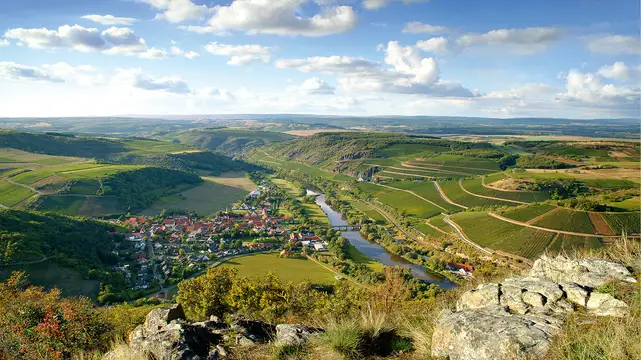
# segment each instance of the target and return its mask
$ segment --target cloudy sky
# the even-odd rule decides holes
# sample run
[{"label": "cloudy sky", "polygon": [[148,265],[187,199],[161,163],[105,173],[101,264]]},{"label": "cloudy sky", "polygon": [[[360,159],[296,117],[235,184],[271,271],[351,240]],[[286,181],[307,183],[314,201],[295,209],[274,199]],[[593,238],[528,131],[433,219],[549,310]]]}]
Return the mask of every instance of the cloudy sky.
[{"label": "cloudy sky", "polygon": [[0,5],[0,116],[89,116],[137,114],[289,113],[364,115],[449,115],[502,117],[534,116],[580,118],[639,117],[640,74],[639,0],[547,0],[531,1],[497,0],[476,1],[470,0],[1,0]]}]

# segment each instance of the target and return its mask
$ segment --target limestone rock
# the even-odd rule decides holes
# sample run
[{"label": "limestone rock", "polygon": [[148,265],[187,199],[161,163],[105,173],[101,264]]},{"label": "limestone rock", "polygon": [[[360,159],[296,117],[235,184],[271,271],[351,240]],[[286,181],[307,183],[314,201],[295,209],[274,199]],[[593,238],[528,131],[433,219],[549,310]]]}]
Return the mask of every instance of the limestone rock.
[{"label": "limestone rock", "polygon": [[527,358],[543,356],[548,350],[552,336],[558,332],[560,328],[556,322],[547,320],[543,317],[524,315],[514,315],[506,312],[500,307],[492,306],[481,309],[457,311],[459,312],[444,311],[437,320],[436,328],[432,338],[432,357],[447,357],[452,360],[466,360],[470,359],[481,360],[525,359]]},{"label": "limestone rock", "polygon": [[509,286],[502,285],[500,288],[500,304],[507,307],[509,311],[520,314],[525,314],[529,309],[529,305],[525,303],[522,297],[524,290],[519,286]]},{"label": "limestone rock", "polygon": [[278,343],[288,345],[302,345],[308,341],[311,336],[318,333],[323,331],[322,329],[312,328],[304,325],[290,324],[280,324],[276,326],[276,339]]},{"label": "limestone rock", "polygon": [[574,283],[561,282],[560,284],[563,290],[566,294],[568,300],[584,307],[585,307],[587,302],[588,296],[588,291],[578,285]]},{"label": "limestone rock", "polygon": [[615,298],[611,294],[597,293],[592,293],[587,303],[587,308],[593,315],[603,316],[626,317],[629,313],[629,306],[624,302]]},{"label": "limestone rock", "polygon": [[477,287],[477,289],[471,290],[463,294],[457,303],[457,310],[477,309],[488,306],[499,305],[499,288],[498,284],[482,284]]},{"label": "limestone rock", "polygon": [[174,304],[168,308],[162,309],[154,309],[149,312],[146,317],[143,327],[144,332],[150,332],[158,331],[172,321],[178,319],[185,319],[185,315],[182,306],[179,304]]},{"label": "limestone rock", "polygon": [[603,259],[587,259],[577,260],[569,259],[563,256],[558,256],[554,258],[544,255],[535,262],[530,272],[530,276],[546,278],[558,282],[572,282],[585,287],[593,288],[598,287],[613,281],[624,281],[634,283],[636,282],[627,268],[615,262]]},{"label": "limestone rock", "polygon": [[522,294],[522,299],[524,303],[532,307],[539,308],[540,308],[544,307],[546,300],[543,295],[537,292],[530,291],[526,291],[526,292]]}]

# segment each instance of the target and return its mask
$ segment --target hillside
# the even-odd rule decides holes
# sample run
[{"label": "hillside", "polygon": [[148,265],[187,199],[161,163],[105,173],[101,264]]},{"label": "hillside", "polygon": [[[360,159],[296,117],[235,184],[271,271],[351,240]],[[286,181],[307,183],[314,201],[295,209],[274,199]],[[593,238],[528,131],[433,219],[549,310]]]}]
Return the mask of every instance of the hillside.
[{"label": "hillside", "polygon": [[55,261],[66,265],[84,268],[99,268],[113,261],[111,253],[114,248],[115,236],[111,233],[117,230],[115,226],[109,223],[81,218],[76,218],[53,214],[5,209],[0,211],[0,264],[4,265],[39,260],[44,257],[56,259]]},{"label": "hillside", "polygon": [[290,140],[295,138],[294,136],[277,132],[263,131],[257,131],[245,129],[223,128],[208,128],[163,134],[157,137],[164,140],[177,140],[186,145],[218,152],[231,156],[237,156],[246,152],[252,149],[276,142],[280,142]]},{"label": "hillside", "polygon": [[127,151],[126,145],[118,141],[101,138],[83,137],[77,137],[72,135],[52,133],[30,133],[0,130],[0,148],[11,148],[33,153],[52,155],[97,158],[103,158],[113,154]]}]

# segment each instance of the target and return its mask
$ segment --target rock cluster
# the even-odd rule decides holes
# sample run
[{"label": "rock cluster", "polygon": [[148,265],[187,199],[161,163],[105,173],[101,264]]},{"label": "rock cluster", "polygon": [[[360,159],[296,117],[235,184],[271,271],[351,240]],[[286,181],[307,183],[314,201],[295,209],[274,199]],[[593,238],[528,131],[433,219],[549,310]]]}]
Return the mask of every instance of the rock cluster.
[{"label": "rock cluster", "polygon": [[[165,309],[155,309],[148,313],[144,323],[135,328],[129,336],[129,348],[138,353],[147,354],[151,358],[159,360],[215,360],[227,357],[228,353],[223,345],[253,346],[258,343],[266,343],[274,340],[282,344],[291,345],[299,345],[305,343],[313,334],[323,331],[302,325],[288,324],[282,324],[275,326],[259,321],[250,320],[239,317],[234,318],[230,324],[223,323],[217,317],[211,317],[209,321],[190,323],[185,320],[185,315],[181,306],[177,304]],[[112,359],[113,355],[109,353],[102,359],[107,360]]]},{"label": "rock cluster", "polygon": [[432,356],[447,357],[452,360],[475,359],[481,360],[522,359],[543,356],[548,350],[552,337],[559,332],[567,315],[580,307],[597,316],[626,316],[629,311],[627,304],[611,295],[594,291],[598,287],[614,281],[637,282],[626,268],[614,262],[601,259],[572,260],[562,256],[555,258],[544,256],[535,262],[528,276],[508,278],[500,283],[483,284],[463,294],[456,304],[456,311],[447,310],[440,314],[432,340]]}]

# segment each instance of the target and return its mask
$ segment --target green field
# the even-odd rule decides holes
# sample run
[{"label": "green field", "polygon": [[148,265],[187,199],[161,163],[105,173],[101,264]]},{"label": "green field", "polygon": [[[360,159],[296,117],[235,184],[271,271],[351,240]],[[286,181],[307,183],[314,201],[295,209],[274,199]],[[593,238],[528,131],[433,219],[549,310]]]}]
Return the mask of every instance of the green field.
[{"label": "green field", "polygon": [[79,215],[79,211],[84,202],[85,198],[83,197],[78,197],[51,195],[53,196],[43,196],[40,201],[41,201],[40,205],[38,206],[38,210],[43,211],[49,211],[56,212],[61,214],[70,215]]},{"label": "green field", "polygon": [[12,180],[18,183],[25,184],[32,184],[36,182],[49,177],[55,174],[59,174],[61,175],[66,172],[73,172],[79,170],[98,168],[108,166],[103,164],[98,164],[90,162],[84,162],[82,163],[74,163],[58,166],[51,166],[26,172],[12,177]]},{"label": "green field", "polygon": [[443,218],[445,217],[442,215],[438,215],[429,219],[430,224],[431,224],[444,231],[449,233],[454,231],[451,227],[451,226],[444,222]]},{"label": "green field", "polygon": [[320,177],[331,180],[344,181],[354,180],[353,178],[346,175],[320,170],[319,168],[313,167],[297,162],[278,159],[270,157],[264,154],[256,154],[251,158],[255,161],[264,166],[279,169],[283,169],[295,171],[313,176]]},{"label": "green field", "polygon": [[606,189],[619,189],[638,188],[639,184],[629,180],[617,179],[588,178],[580,177],[564,172],[546,172],[542,173],[526,172],[514,172],[509,174],[510,177],[519,178],[544,179],[574,179],[581,182],[587,186],[592,187]]},{"label": "green field", "polygon": [[435,203],[449,212],[455,212],[463,209],[451,204],[444,200],[440,195],[433,182],[429,181],[426,182],[398,182],[390,183],[389,185],[400,189],[404,189],[409,190],[421,196],[430,201]]},{"label": "green field", "polygon": [[299,259],[279,258],[278,254],[272,253],[267,254],[255,254],[231,259],[224,262],[220,265],[237,269],[240,276],[254,276],[258,275],[263,276],[273,271],[281,280],[297,283],[305,281],[320,284],[331,284],[335,282],[334,276],[335,274],[312,261],[307,259]]},{"label": "green field", "polygon": [[579,249],[596,249],[602,247],[602,243],[600,239],[595,237],[591,237],[579,236],[564,234],[558,234],[554,239],[552,243],[548,249],[552,252],[556,252],[571,251]]},{"label": "green field", "polygon": [[591,234],[595,234],[595,231],[587,213],[583,211],[575,211],[568,209],[558,209],[558,210],[547,215],[536,221],[533,225],[551,229],[558,230]]},{"label": "green field", "polygon": [[602,213],[603,218],[605,219],[615,233],[620,234],[624,231],[629,234],[641,233],[641,213],[637,212],[632,213]]},{"label": "green field", "polygon": [[628,199],[618,202],[609,202],[604,204],[608,206],[618,210],[619,211],[637,211],[641,210],[641,200],[637,198],[631,198],[633,199]]},{"label": "green field", "polygon": [[502,216],[519,221],[526,222],[539,216],[543,214],[547,213],[556,208],[555,206],[546,204],[534,204],[530,205],[521,205],[501,212]]},{"label": "green field", "polygon": [[459,225],[470,239],[481,246],[514,254],[528,258],[533,259],[540,255],[551,243],[555,235],[554,233],[537,230],[502,221],[492,217],[484,212],[464,212],[456,214],[451,217],[453,221]]},{"label": "green field", "polygon": [[438,231],[427,225],[423,219],[417,219],[416,221],[412,222],[412,227],[419,231],[425,236],[432,238],[438,238],[443,236],[445,235]]},{"label": "green field", "polygon": [[[422,160],[418,160],[414,161],[406,162],[403,166],[409,169],[414,169],[418,171],[422,170],[423,171],[438,173],[442,173],[441,176],[462,177],[480,175],[484,175],[493,169],[486,170],[482,168],[468,168],[463,166],[453,165],[445,166],[447,165],[441,165],[434,163],[429,163]],[[463,164],[469,163],[470,162],[464,159]],[[485,167],[485,164],[481,165]]]},{"label": "green field", "polygon": [[382,225],[388,224],[386,218],[376,210],[370,206],[363,202],[356,200],[347,200],[354,208],[362,212],[366,215],[376,223]]},{"label": "green field", "polygon": [[471,174],[464,174],[442,169],[442,168],[429,169],[408,167],[406,166],[401,166],[397,167],[384,167],[382,171],[383,173],[387,173],[391,177],[402,179],[402,177],[408,177],[443,178],[450,179],[455,177],[456,179],[473,175]]},{"label": "green field", "polygon": [[180,153],[182,152],[196,151],[192,148],[184,145],[161,141],[137,139],[125,139],[121,142],[132,151],[129,152],[140,155],[151,154]]},{"label": "green field", "polygon": [[162,209],[184,209],[195,212],[201,216],[207,216],[213,214],[217,211],[229,208],[235,203],[241,200],[247,195],[248,191],[240,188],[224,185],[215,182],[208,178],[202,178],[206,181],[202,184],[161,198],[148,208],[142,211],[141,214],[151,216],[159,214]]},{"label": "green field", "polygon": [[450,147],[439,146],[424,144],[394,144],[381,149],[376,151],[376,154],[389,157],[404,157],[410,155],[416,155],[420,153],[429,153],[427,154],[436,153],[450,151]]},{"label": "green field", "polygon": [[383,264],[373,260],[361,252],[347,241],[346,246],[346,251],[347,257],[357,263],[369,266],[373,270],[378,272],[382,272],[385,266]]},{"label": "green field", "polygon": [[13,206],[35,194],[34,192],[27,188],[17,185],[12,184],[6,181],[0,180],[0,204],[9,207]]},{"label": "green field", "polygon": [[524,202],[541,202],[550,199],[551,195],[549,192],[513,192],[496,190],[483,186],[483,178],[475,178],[473,179],[468,179],[462,180],[462,186],[467,190],[475,194],[512,200]]},{"label": "green field", "polygon": [[448,168],[455,171],[460,171],[464,172],[472,170],[478,170],[484,173],[488,173],[500,171],[500,169],[497,162],[491,160],[467,157],[449,154],[440,154],[440,155],[423,159],[419,159],[414,162],[428,166],[433,165],[440,165],[445,168]]},{"label": "green field", "polygon": [[495,205],[500,206],[513,206],[516,204],[497,200],[483,198],[471,195],[463,191],[459,184],[455,179],[450,181],[441,181],[439,184],[445,194],[454,202],[471,208],[476,207],[491,206]]},{"label": "green field", "polygon": [[400,190],[396,191],[383,187],[368,183],[358,183],[357,188],[366,193],[374,197],[380,202],[401,211],[405,211],[407,215],[422,218],[428,218],[441,213],[443,210],[427,202],[412,194]]}]

